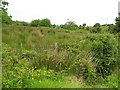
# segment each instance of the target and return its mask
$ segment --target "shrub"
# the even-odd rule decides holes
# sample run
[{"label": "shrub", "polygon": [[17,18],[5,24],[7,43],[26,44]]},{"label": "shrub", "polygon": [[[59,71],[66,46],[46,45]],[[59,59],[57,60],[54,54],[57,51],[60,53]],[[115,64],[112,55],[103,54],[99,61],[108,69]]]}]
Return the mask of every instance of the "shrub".
[{"label": "shrub", "polygon": [[119,28],[115,25],[112,25],[108,27],[108,31],[111,33],[115,33],[119,32]]},{"label": "shrub", "polygon": [[93,60],[93,59],[91,55],[89,54],[91,53],[83,52],[80,54],[79,53],[79,58],[76,59],[78,60],[75,60],[72,64],[70,68],[70,71],[78,77],[76,78],[80,78],[81,77],[85,80],[87,80],[91,78],[91,81],[94,77],[95,79],[95,63],[91,61]]},{"label": "shrub", "polygon": [[90,28],[87,26],[86,29],[87,30],[89,31]]},{"label": "shrub", "polygon": [[83,40],[70,44],[71,43],[67,44],[61,44],[61,46],[60,46],[62,50],[65,50],[69,52],[68,55],[69,58],[66,58],[69,60],[65,60],[70,62],[68,63],[64,63],[69,65],[67,67],[69,72],[69,73],[76,76],[78,79],[83,78],[85,81],[89,79],[90,80],[91,78],[91,80],[95,79],[95,69],[96,65],[93,61],[92,63],[93,59],[93,58],[91,54],[88,45],[89,47],[89,41],[85,39],[86,40]]},{"label": "shrub", "polygon": [[102,76],[102,77],[106,77],[106,76],[111,74],[112,73],[112,69],[113,71],[115,66],[116,66],[117,60],[116,58],[118,53],[117,50],[118,52],[118,45],[117,41],[113,35],[109,34],[99,34],[97,35],[92,35],[89,37],[88,37],[91,42],[91,48],[93,55],[94,59],[95,57],[94,61],[97,63],[96,72]]},{"label": "shrub", "polygon": [[99,27],[94,27],[89,31],[92,33],[97,33],[101,32],[101,28]]},{"label": "shrub", "polygon": [[18,60],[18,57],[14,49],[13,49],[7,45],[5,44],[1,45],[3,46],[2,61],[2,87],[5,88],[9,88],[9,87],[13,88],[17,87],[20,88],[24,85],[22,85],[24,80],[24,78],[26,78],[28,74],[29,73],[25,73],[27,72],[27,66],[29,65],[26,59]]},{"label": "shrub", "polygon": [[98,23],[96,23],[90,31],[92,33],[97,33],[101,32],[100,24]]}]

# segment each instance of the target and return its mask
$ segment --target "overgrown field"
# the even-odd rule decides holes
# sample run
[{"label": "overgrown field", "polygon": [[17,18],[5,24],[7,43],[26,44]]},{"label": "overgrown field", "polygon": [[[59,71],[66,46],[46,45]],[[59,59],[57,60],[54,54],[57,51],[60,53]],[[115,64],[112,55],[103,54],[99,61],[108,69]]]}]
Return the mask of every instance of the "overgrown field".
[{"label": "overgrown field", "polygon": [[107,27],[102,27],[102,31],[94,33],[90,31],[85,29],[74,30],[67,30],[43,27],[17,26],[9,26],[3,25],[2,36],[2,87],[5,88],[117,88],[118,86],[118,67],[117,69],[118,63],[118,34],[111,34],[107,31]]}]

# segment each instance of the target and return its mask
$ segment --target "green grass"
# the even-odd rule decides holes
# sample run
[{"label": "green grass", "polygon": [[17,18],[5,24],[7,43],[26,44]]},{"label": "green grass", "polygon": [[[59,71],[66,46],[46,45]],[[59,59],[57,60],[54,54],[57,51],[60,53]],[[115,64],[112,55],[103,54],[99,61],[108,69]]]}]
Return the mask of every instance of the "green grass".
[{"label": "green grass", "polygon": [[[107,80],[106,78],[104,81],[104,79],[99,81],[98,83],[93,85],[91,84],[86,84],[82,82],[81,84],[80,80],[78,80],[73,76],[71,76],[67,77],[69,76],[64,77],[64,80],[54,80],[46,79],[38,81],[39,80],[30,80],[32,79],[25,80],[25,84],[27,84],[23,87],[25,88],[29,88],[27,87],[32,88],[118,88],[118,83],[117,82],[118,80],[117,75],[111,75],[113,76],[109,76]],[[72,78],[73,77],[75,78]],[[70,79],[71,78],[73,79]]]},{"label": "green grass", "polygon": [[[17,88],[22,88],[20,87],[27,88],[117,88],[118,86],[118,76],[116,72],[109,76],[105,79],[100,79],[96,78],[92,80],[89,80],[83,79],[85,77],[80,77],[81,79],[77,79],[76,76],[76,71],[75,67],[77,67],[77,65],[81,65],[81,68],[78,67],[81,71],[84,70],[85,66],[89,67],[89,73],[90,75],[94,75],[94,66],[95,66],[91,60],[92,59],[93,59],[90,47],[91,43],[85,38],[91,35],[95,35],[96,36],[102,34],[100,33],[95,34],[85,30],[80,30],[72,31],[60,29],[56,29],[43,27],[34,27],[26,26],[28,27],[20,26],[5,26],[7,25],[3,26],[2,35],[2,43],[3,47],[2,51],[3,57],[2,63],[3,61],[3,75],[2,73],[3,81],[3,87],[12,88],[12,87]],[[107,27],[102,27],[102,33],[106,33]],[[94,84],[90,81],[95,81]],[[78,62],[76,61],[81,61],[82,62]],[[80,69],[83,68],[82,70]]]},{"label": "green grass", "polygon": [[27,84],[28,82],[28,86],[26,87],[35,88],[84,88],[84,86],[74,82],[74,83],[71,82],[67,80],[61,81],[54,81],[47,79],[46,79],[42,81],[30,80],[28,80]]}]

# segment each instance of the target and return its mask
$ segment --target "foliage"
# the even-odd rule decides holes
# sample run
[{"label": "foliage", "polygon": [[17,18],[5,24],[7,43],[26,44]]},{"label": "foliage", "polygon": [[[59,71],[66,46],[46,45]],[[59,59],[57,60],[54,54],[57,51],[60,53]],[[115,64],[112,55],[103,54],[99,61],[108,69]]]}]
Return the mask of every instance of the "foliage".
[{"label": "foliage", "polygon": [[[2,37],[3,41],[2,44],[3,48],[2,49],[2,87],[5,88],[51,88],[76,87],[80,88],[91,87],[113,87],[117,88],[117,82],[118,77],[117,74],[114,74],[115,70],[119,64],[117,64],[118,57],[118,45],[117,40],[119,36],[114,35],[107,32],[103,32],[106,34],[99,34],[103,28],[101,27],[99,23],[95,24],[91,30],[90,27],[86,27],[86,23],[78,27],[74,21],[69,21],[64,24],[59,26],[54,24],[53,26],[48,18],[44,19],[40,20],[41,19],[32,20],[30,24],[26,22],[22,21],[12,21],[10,16],[8,16],[7,9],[6,7],[9,3],[5,1],[2,1],[2,11],[3,23],[8,24],[14,24],[9,26],[8,25],[4,26],[3,24]],[[120,18],[116,18],[116,26],[112,25],[109,26],[108,30],[111,33],[115,33],[119,32],[120,28]],[[77,31],[71,31],[75,29]],[[82,30],[77,30],[78,29],[84,29]],[[69,30],[62,30],[67,29]]]},{"label": "foliage", "polygon": [[86,25],[86,23],[83,23],[83,25],[82,29],[85,29]]},{"label": "foliage", "polygon": [[2,15],[2,23],[9,24],[13,23],[12,22],[11,18],[6,14],[4,12]]},{"label": "foliage", "polygon": [[[26,81],[31,79],[32,80],[37,80],[41,81],[47,78],[51,80],[58,80],[63,77],[58,77],[61,75],[56,75],[58,74],[53,72],[55,71],[51,70],[46,70],[45,68],[41,69],[37,69],[34,67],[31,68],[31,62],[29,62],[29,57],[25,57],[25,54],[27,54],[27,56],[30,51],[27,51],[27,52],[23,50],[20,54],[20,52],[18,53],[19,52],[15,53],[17,52],[12,48],[5,44],[3,44],[3,52],[2,54],[3,58],[2,63],[3,61],[3,73],[2,77],[3,79],[3,83],[2,87],[5,88],[17,88],[15,87],[20,88],[27,87],[28,84],[25,83]],[[33,52],[30,53],[33,54]],[[23,55],[24,53],[24,57]]]},{"label": "foliage", "polygon": [[49,19],[45,18],[47,19],[42,19],[40,22],[40,26],[49,27],[53,26],[52,25]]},{"label": "foliage", "polygon": [[87,25],[86,30],[88,30],[89,32],[90,27],[88,26]]},{"label": "foliage", "polygon": [[82,29],[82,25],[78,25],[80,26],[77,28]]},{"label": "foliage", "polygon": [[24,21],[16,21],[18,20],[14,21],[13,20],[13,24],[19,26],[29,26],[29,23]]},{"label": "foliage", "polygon": [[90,32],[93,33],[100,33],[101,31],[100,25],[101,24],[97,23],[92,27],[94,28],[90,29]]},{"label": "foliage", "polygon": [[115,21],[117,22],[115,24],[117,25],[109,25],[108,31],[111,33],[115,33],[113,34],[118,33],[120,32],[120,17],[116,17]]},{"label": "foliage", "polygon": [[[67,87],[65,88],[81,87],[85,88],[86,87],[117,87],[116,82],[117,84],[116,78],[118,77],[112,78],[111,74],[113,74],[113,70],[115,73],[114,66],[116,69],[117,52],[118,48],[117,47],[117,36],[113,34],[109,34],[108,32],[105,32],[105,34],[101,34],[97,33],[95,34],[90,32],[86,30],[79,30],[73,31],[60,29],[56,28],[42,27],[18,26],[6,25],[3,25],[2,36],[2,46],[3,46],[2,50],[3,74],[2,73],[3,80],[3,84],[2,82],[3,87],[14,88],[60,88]],[[98,77],[100,76],[98,75],[105,77],[105,78]],[[100,70],[104,70],[101,73]]]},{"label": "foliage", "polygon": [[12,21],[11,16],[8,15],[6,5],[7,7],[9,3],[5,1],[2,1],[2,5],[1,4],[0,6],[2,6],[2,19],[2,23],[7,24],[12,24]]},{"label": "foliage", "polygon": [[57,28],[55,27],[58,25],[54,24],[52,26],[53,28]]},{"label": "foliage", "polygon": [[116,20],[116,24],[119,28],[120,26],[120,17],[116,17],[115,22]]},{"label": "foliage", "polygon": [[74,30],[78,29],[77,23],[76,25],[75,22],[71,21],[69,21],[67,22],[63,25],[60,25],[61,28],[70,30]]},{"label": "foliage", "polygon": [[33,26],[38,27],[40,22],[40,20],[38,19],[34,20],[32,20],[30,24],[32,25],[30,26]]},{"label": "foliage", "polygon": [[100,23],[96,23],[93,27],[100,27]]},{"label": "foliage", "polygon": [[45,18],[47,19],[41,19],[43,20],[38,19],[34,20],[31,21],[31,26],[36,26],[34,27],[42,26],[47,27],[51,27],[52,25],[49,19]]},{"label": "foliage", "polygon": [[86,23],[83,23],[83,27],[87,26],[86,25]]},{"label": "foliage", "polygon": [[114,69],[113,67],[115,67],[117,62],[117,57],[116,59],[118,52],[117,53],[118,49],[118,45],[117,41],[113,35],[107,34],[98,34],[97,36],[93,35],[87,38],[89,38],[91,42],[91,49],[93,53],[94,59],[95,57],[94,61],[98,64],[97,65],[96,69],[98,74],[99,74],[99,72],[102,77],[106,77],[106,76],[111,74]]},{"label": "foliage", "polygon": [[120,32],[120,17],[117,18],[117,16],[115,20],[116,22],[116,29],[113,31],[116,33]]},{"label": "foliage", "polygon": [[92,62],[93,59],[90,54],[86,53],[82,53],[82,55],[79,55],[83,58],[78,58],[78,60],[75,60],[72,65],[71,64],[70,70],[72,70],[72,73],[75,73],[77,78],[81,78],[81,76],[84,80],[84,81],[88,80],[92,80],[95,79],[95,63]]},{"label": "foliage", "polygon": [[116,25],[112,25],[108,27],[108,31],[111,33],[114,33],[118,32],[117,26]]},{"label": "foliage", "polygon": [[95,27],[89,30],[91,31],[89,32],[93,33],[97,33],[101,32],[101,28],[99,27]]}]

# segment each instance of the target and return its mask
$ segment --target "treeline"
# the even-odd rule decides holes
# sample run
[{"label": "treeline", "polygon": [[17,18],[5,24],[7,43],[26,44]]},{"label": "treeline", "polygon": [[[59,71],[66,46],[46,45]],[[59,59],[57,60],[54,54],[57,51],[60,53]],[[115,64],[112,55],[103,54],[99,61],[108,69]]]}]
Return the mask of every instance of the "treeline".
[{"label": "treeline", "polygon": [[68,21],[64,24],[58,25],[50,23],[52,22],[47,18],[43,19],[39,20],[41,19],[32,20],[31,22],[19,21],[14,21],[12,20],[12,16],[9,16],[7,12],[8,8],[5,7],[9,5],[9,3],[5,1],[2,1],[1,5],[0,3],[1,8],[0,10],[2,10],[2,17],[1,16],[0,19],[2,18],[2,22],[4,24],[14,25],[25,26],[30,26],[37,27],[41,26],[45,27],[60,28],[69,30],[73,30],[84,29],[88,30],[92,33],[97,33],[101,31],[101,28],[99,27],[104,26],[108,26],[108,31],[112,33],[120,32],[120,17],[116,17],[115,21],[116,21],[115,25],[113,24],[108,24],[100,25],[100,23],[95,23],[95,25],[93,25],[92,30],[88,25],[87,27],[86,23],[83,23],[83,25],[78,25],[73,21]]}]

